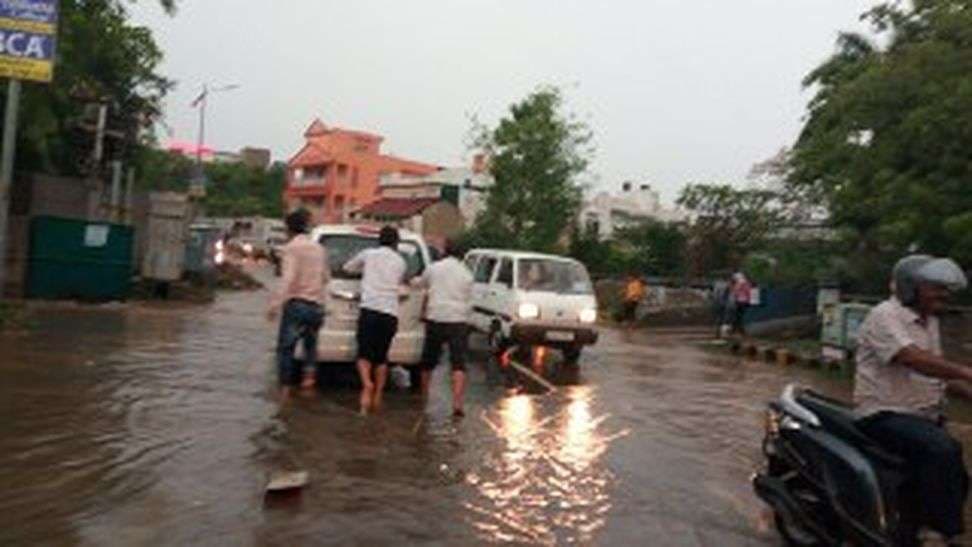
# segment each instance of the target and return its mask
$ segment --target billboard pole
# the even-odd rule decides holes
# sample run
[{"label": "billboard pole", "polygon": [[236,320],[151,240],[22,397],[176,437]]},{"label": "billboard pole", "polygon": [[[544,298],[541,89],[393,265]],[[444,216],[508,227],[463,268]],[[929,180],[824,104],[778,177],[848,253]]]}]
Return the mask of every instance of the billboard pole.
[{"label": "billboard pole", "polygon": [[6,280],[8,216],[10,203],[9,197],[12,184],[16,142],[17,127],[21,89],[21,80],[11,78],[8,83],[2,142],[2,151],[0,151],[0,298],[4,297]]}]

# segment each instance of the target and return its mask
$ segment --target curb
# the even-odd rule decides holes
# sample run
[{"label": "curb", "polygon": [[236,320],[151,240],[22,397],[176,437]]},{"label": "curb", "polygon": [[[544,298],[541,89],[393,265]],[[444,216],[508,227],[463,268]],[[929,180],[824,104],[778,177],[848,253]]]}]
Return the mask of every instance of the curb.
[{"label": "curb", "polygon": [[744,340],[734,339],[727,345],[732,352],[764,360],[782,367],[797,365],[807,368],[813,368],[844,373],[853,371],[853,364],[847,361],[825,361],[821,357],[805,354],[795,353],[784,347],[767,346]]}]

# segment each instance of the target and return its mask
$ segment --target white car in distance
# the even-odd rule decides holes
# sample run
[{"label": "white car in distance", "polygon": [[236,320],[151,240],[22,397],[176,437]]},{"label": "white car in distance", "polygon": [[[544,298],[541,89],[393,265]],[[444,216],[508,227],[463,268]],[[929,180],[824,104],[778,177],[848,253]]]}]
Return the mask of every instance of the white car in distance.
[{"label": "white car in distance", "polygon": [[474,274],[472,327],[487,335],[492,350],[499,351],[512,345],[543,346],[560,350],[568,363],[574,364],[578,361],[583,347],[595,344],[599,338],[595,326],[598,317],[597,304],[589,274],[583,264],[573,259],[554,255],[495,249],[473,249],[466,254],[465,262]]}]

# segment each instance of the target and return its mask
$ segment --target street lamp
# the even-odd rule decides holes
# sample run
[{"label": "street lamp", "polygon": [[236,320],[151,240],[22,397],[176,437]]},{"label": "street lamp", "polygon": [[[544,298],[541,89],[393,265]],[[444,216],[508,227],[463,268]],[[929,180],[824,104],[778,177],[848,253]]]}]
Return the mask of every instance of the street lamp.
[{"label": "street lamp", "polygon": [[240,84],[233,84],[210,88],[208,84],[204,84],[202,92],[193,102],[191,106],[199,108],[199,127],[197,140],[196,161],[196,171],[193,183],[194,187],[190,193],[203,197],[205,192],[205,176],[203,168],[203,149],[205,137],[206,107],[208,103],[209,94],[230,91],[240,88]]},{"label": "street lamp", "polygon": [[199,108],[199,127],[197,145],[197,164],[202,165],[202,152],[205,136],[205,126],[206,108],[208,101],[208,97],[210,93],[217,93],[235,90],[241,87],[239,84],[233,84],[211,88],[208,84],[204,84],[202,92],[191,105]]}]

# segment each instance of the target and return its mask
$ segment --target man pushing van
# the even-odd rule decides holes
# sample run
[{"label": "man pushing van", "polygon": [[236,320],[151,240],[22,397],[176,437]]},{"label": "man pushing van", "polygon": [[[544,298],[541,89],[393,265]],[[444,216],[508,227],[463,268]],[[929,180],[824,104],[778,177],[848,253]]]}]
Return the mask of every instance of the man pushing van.
[{"label": "man pushing van", "polygon": [[358,348],[357,366],[362,384],[360,402],[362,415],[377,410],[381,407],[383,393],[388,374],[388,354],[398,326],[399,290],[405,280],[407,264],[398,251],[399,233],[394,227],[386,226],[379,233],[379,247],[363,250],[345,264],[342,269],[351,274],[361,273],[361,309],[357,327],[356,341]]},{"label": "man pushing van", "polygon": [[429,291],[425,318],[427,323],[425,342],[422,357],[421,388],[423,399],[427,401],[432,373],[440,361],[443,345],[448,345],[452,374],[453,414],[457,417],[464,416],[463,403],[466,379],[465,366],[468,348],[469,322],[472,306],[473,275],[462,261],[462,252],[453,241],[447,240],[445,244],[445,258],[431,265],[422,276],[413,281],[414,285],[427,287]]}]

